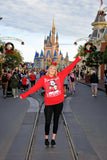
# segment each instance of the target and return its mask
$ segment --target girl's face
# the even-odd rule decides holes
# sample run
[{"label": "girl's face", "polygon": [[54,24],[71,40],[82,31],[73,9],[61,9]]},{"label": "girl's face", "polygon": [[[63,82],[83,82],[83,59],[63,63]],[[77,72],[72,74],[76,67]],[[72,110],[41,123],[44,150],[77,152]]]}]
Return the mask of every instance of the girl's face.
[{"label": "girl's face", "polygon": [[50,66],[49,69],[49,76],[52,76],[50,77],[54,76],[57,70],[55,66]]}]

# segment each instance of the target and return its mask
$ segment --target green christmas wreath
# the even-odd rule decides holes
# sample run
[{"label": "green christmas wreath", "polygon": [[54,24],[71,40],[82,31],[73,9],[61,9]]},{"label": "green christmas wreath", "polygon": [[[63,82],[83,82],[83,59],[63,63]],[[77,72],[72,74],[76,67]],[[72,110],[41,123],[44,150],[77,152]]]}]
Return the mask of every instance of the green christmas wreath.
[{"label": "green christmas wreath", "polygon": [[[5,44],[5,49],[7,54],[10,53],[12,53],[13,55],[14,45],[10,42],[9,42]],[[9,44],[11,46],[9,50],[8,48]]]},{"label": "green christmas wreath", "polygon": [[92,44],[94,43],[88,42],[86,44],[85,42],[84,48],[85,54],[95,52],[96,48],[97,47]]}]

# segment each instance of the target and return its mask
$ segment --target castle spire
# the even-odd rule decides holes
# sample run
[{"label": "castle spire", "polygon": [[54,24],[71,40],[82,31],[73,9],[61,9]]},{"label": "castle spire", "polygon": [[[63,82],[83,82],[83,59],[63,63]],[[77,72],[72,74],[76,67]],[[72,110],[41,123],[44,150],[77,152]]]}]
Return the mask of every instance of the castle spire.
[{"label": "castle spire", "polygon": [[46,36],[45,34],[44,40],[46,40]]},{"label": "castle spire", "polygon": [[[55,28],[54,19],[53,17],[53,21],[52,32],[52,45],[55,45]],[[54,52],[53,53],[54,55]]]},{"label": "castle spire", "polygon": [[54,19],[53,17],[53,28],[55,28]]}]

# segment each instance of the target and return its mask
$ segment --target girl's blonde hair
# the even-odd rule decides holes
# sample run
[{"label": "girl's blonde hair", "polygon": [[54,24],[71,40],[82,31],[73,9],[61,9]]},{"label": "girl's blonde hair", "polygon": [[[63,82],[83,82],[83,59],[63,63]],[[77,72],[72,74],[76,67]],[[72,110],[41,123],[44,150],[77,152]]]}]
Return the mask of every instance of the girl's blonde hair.
[{"label": "girl's blonde hair", "polygon": [[56,68],[56,71],[54,75],[56,79],[57,77],[57,67],[54,65],[49,65],[51,66],[49,67],[47,72],[46,75],[49,76],[49,71],[50,67],[54,67]]}]

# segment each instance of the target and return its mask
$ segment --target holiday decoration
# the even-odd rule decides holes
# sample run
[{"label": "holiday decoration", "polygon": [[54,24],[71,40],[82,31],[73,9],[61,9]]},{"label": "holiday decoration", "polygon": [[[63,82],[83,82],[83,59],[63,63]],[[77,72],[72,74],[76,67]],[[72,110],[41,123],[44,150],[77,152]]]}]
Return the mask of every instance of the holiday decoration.
[{"label": "holiday decoration", "polygon": [[99,15],[106,15],[104,11],[102,10],[100,10],[98,14]]},{"label": "holiday decoration", "polygon": [[22,45],[24,45],[24,42],[21,42]]},{"label": "holiday decoration", "polygon": [[9,42],[5,44],[5,46],[6,54],[10,53],[13,54],[14,46],[11,42]]},{"label": "holiday decoration", "polygon": [[74,45],[77,45],[77,42],[74,42]]},{"label": "holiday decoration", "polygon": [[94,44],[90,42],[86,42],[88,43],[85,43],[84,48],[85,53],[87,54],[88,53],[95,52],[96,50],[96,46],[92,45]]}]

